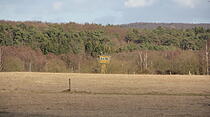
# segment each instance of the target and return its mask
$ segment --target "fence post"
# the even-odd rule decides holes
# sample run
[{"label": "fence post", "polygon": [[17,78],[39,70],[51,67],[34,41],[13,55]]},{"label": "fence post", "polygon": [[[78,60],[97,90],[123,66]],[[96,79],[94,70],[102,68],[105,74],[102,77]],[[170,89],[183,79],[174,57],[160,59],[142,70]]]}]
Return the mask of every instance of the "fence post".
[{"label": "fence post", "polygon": [[69,77],[69,90],[71,93],[71,79]]}]

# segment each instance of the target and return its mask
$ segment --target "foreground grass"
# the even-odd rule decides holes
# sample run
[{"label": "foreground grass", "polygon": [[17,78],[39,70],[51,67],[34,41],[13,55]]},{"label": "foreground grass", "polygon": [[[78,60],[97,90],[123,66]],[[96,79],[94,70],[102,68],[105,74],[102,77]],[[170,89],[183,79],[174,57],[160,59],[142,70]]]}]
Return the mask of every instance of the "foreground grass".
[{"label": "foreground grass", "polygon": [[210,96],[210,76],[180,75],[138,75],[116,74],[90,74],[68,73],[44,73],[22,72],[0,72],[0,92],[22,92],[45,93],[56,93],[64,91],[65,92],[69,92],[64,90],[69,88],[69,78],[71,78],[71,89],[73,94],[82,94],[103,95],[166,95],[171,96],[169,95],[178,96]]}]

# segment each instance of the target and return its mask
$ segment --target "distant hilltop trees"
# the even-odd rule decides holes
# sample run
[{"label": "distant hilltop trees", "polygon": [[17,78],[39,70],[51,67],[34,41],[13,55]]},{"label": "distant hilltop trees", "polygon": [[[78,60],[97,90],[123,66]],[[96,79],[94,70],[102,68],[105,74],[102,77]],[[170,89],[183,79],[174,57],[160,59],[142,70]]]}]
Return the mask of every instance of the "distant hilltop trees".
[{"label": "distant hilltop trees", "polygon": [[119,26],[124,27],[132,28],[147,29],[154,29],[160,27],[166,28],[177,29],[191,29],[197,27],[201,27],[205,29],[210,29],[210,24],[204,23],[197,24],[187,23],[131,23],[129,24],[123,24]]}]

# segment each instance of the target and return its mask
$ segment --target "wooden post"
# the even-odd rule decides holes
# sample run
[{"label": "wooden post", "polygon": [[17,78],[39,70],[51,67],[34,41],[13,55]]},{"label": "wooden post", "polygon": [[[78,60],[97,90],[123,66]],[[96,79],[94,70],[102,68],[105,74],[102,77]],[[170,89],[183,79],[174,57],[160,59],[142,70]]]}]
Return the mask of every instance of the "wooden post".
[{"label": "wooden post", "polygon": [[107,64],[101,64],[101,73],[104,74],[106,73],[107,66],[105,65]]},{"label": "wooden post", "polygon": [[71,93],[71,79],[69,77],[69,90]]}]

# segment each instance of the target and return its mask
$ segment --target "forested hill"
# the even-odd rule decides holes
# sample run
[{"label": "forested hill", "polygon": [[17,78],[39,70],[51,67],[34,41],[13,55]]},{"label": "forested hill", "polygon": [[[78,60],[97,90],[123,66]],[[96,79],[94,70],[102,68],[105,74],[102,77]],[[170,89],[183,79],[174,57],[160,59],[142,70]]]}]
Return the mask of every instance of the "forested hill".
[{"label": "forested hill", "polygon": [[119,26],[131,28],[147,29],[154,29],[160,26],[166,28],[181,29],[191,29],[197,27],[204,27],[202,28],[206,29],[210,28],[210,24],[203,23],[199,24],[182,23],[181,23],[132,23],[128,24],[123,24]]},{"label": "forested hill", "polygon": [[[112,55],[111,63],[107,69],[106,73],[147,73],[170,74],[168,73],[177,74],[186,74],[190,72],[193,74],[206,74],[205,53],[205,47],[207,40],[210,40],[210,28],[197,27],[188,29],[179,29],[159,27],[152,29],[146,29],[126,28],[119,26],[108,25],[106,26],[95,24],[91,24],[63,23],[59,24],[53,23],[31,22],[22,22],[0,21],[0,71],[36,71],[43,72],[41,71],[51,72],[89,72],[100,73],[100,68],[96,58],[100,55]],[[208,41],[209,47],[210,45],[210,41]]]},{"label": "forested hill", "polygon": [[174,49],[191,50],[198,50],[202,49],[205,44],[205,41],[210,38],[210,29],[206,29],[202,27],[197,27],[190,29],[172,29],[168,28],[158,27],[154,29],[147,30],[143,29],[136,29],[124,28],[117,26],[104,26],[96,24],[79,24],[75,23],[57,24],[53,23],[31,22],[18,22],[4,21],[0,21],[0,45],[5,46],[28,46],[34,48],[39,48],[44,54],[53,53],[58,55],[59,54],[71,53],[78,54],[84,53],[89,54],[92,56],[96,56],[102,53],[105,54],[117,53],[126,51],[145,50],[170,50]]}]

